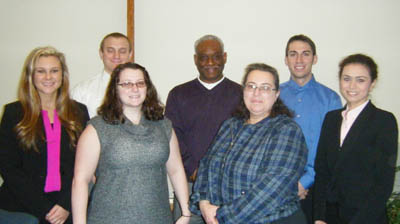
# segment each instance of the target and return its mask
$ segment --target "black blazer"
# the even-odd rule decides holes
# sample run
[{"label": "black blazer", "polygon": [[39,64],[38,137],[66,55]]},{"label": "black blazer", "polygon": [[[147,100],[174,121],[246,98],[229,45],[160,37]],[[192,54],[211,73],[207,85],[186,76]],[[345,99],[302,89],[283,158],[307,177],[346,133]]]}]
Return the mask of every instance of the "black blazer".
[{"label": "black blazer", "polygon": [[338,208],[338,215],[343,223],[362,224],[380,224],[387,223],[385,205],[393,189],[398,146],[398,129],[396,120],[392,113],[378,109],[370,101],[356,119],[343,142],[340,148],[340,134],[342,119],[341,113],[345,108],[329,112],[325,117],[321,132],[315,164],[316,173],[314,199],[314,220],[326,220],[326,201],[336,203]]},{"label": "black blazer", "polygon": [[[37,145],[40,153],[35,152],[34,150],[24,151],[20,146],[13,128],[22,119],[23,113],[21,104],[16,102],[5,105],[0,130],[0,173],[5,181],[0,189],[0,208],[10,211],[17,211],[29,213],[37,217],[41,223],[46,223],[45,218],[46,213],[56,204],[71,212],[71,188],[74,168],[75,154],[75,150],[70,147],[68,134],[62,126],[61,133],[60,165],[61,181],[61,191],[55,192],[45,193],[44,188],[47,171],[47,146],[44,141],[40,141]],[[78,103],[83,118],[82,120],[84,128],[89,118],[87,108],[82,104]]]}]

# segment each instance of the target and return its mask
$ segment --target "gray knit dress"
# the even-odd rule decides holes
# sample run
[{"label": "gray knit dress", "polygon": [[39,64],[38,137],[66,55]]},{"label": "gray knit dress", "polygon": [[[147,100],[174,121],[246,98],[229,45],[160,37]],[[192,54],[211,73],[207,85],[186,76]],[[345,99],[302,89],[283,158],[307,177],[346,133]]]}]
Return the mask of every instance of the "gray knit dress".
[{"label": "gray knit dress", "polygon": [[127,119],[124,124],[111,125],[106,123],[101,117],[97,116],[88,122],[95,128],[100,141],[101,149],[100,157],[96,171],[96,183],[93,189],[88,211],[88,224],[130,224],[134,223],[147,224],[164,224],[173,223],[169,205],[166,165],[169,155],[169,145],[172,128],[171,122],[166,119],[158,121],[150,121],[142,117],[139,125],[135,125]]}]

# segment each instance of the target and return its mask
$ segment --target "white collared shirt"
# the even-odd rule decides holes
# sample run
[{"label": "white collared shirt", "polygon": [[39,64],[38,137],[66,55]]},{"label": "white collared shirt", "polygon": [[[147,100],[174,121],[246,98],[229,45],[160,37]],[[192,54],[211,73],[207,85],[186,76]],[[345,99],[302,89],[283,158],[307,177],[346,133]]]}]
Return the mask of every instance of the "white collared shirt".
[{"label": "white collared shirt", "polygon": [[90,118],[91,118],[97,115],[97,108],[101,105],[111,76],[107,72],[103,70],[102,72],[91,78],[87,80],[80,83],[73,88],[70,93],[71,94],[71,98],[77,101],[86,105],[88,109]]},{"label": "white collared shirt", "polygon": [[368,104],[369,100],[366,101],[366,102],[362,104],[351,110],[350,111],[347,105],[346,110],[342,111],[342,117],[343,119],[341,127],[340,140],[340,146],[342,146],[344,140],[348,133],[354,122],[361,112],[365,107]]},{"label": "white collared shirt", "polygon": [[199,81],[203,86],[209,90],[213,89],[213,88],[223,81],[225,77],[223,76],[220,80],[214,83],[208,83],[204,82],[198,77],[197,77]]}]

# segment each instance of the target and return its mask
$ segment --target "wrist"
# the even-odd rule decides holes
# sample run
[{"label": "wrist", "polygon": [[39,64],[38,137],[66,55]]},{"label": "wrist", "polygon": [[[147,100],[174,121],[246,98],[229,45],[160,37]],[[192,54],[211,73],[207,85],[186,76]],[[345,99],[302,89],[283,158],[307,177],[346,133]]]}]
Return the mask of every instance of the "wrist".
[{"label": "wrist", "polygon": [[209,200],[200,200],[199,202],[199,206],[203,205],[207,205],[211,204]]}]

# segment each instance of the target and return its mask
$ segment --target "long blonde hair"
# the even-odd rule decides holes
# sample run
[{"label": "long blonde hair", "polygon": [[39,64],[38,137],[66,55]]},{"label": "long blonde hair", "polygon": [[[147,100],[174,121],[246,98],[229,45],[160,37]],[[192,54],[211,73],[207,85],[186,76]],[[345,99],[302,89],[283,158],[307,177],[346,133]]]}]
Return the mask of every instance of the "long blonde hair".
[{"label": "long blonde hair", "polygon": [[41,102],[39,94],[33,82],[33,76],[35,72],[35,64],[40,57],[46,57],[53,56],[57,58],[61,64],[62,74],[62,83],[60,87],[57,91],[56,104],[56,110],[62,126],[65,128],[70,139],[70,146],[75,147],[78,138],[83,129],[82,123],[84,118],[83,113],[79,110],[78,106],[69,96],[69,75],[64,54],[49,46],[36,48],[30,52],[25,61],[21,75],[18,91],[18,97],[23,109],[23,119],[16,125],[15,130],[21,145],[25,150],[33,149],[38,152],[36,144],[38,140],[43,140],[45,139],[44,135],[43,122],[41,118]]}]

